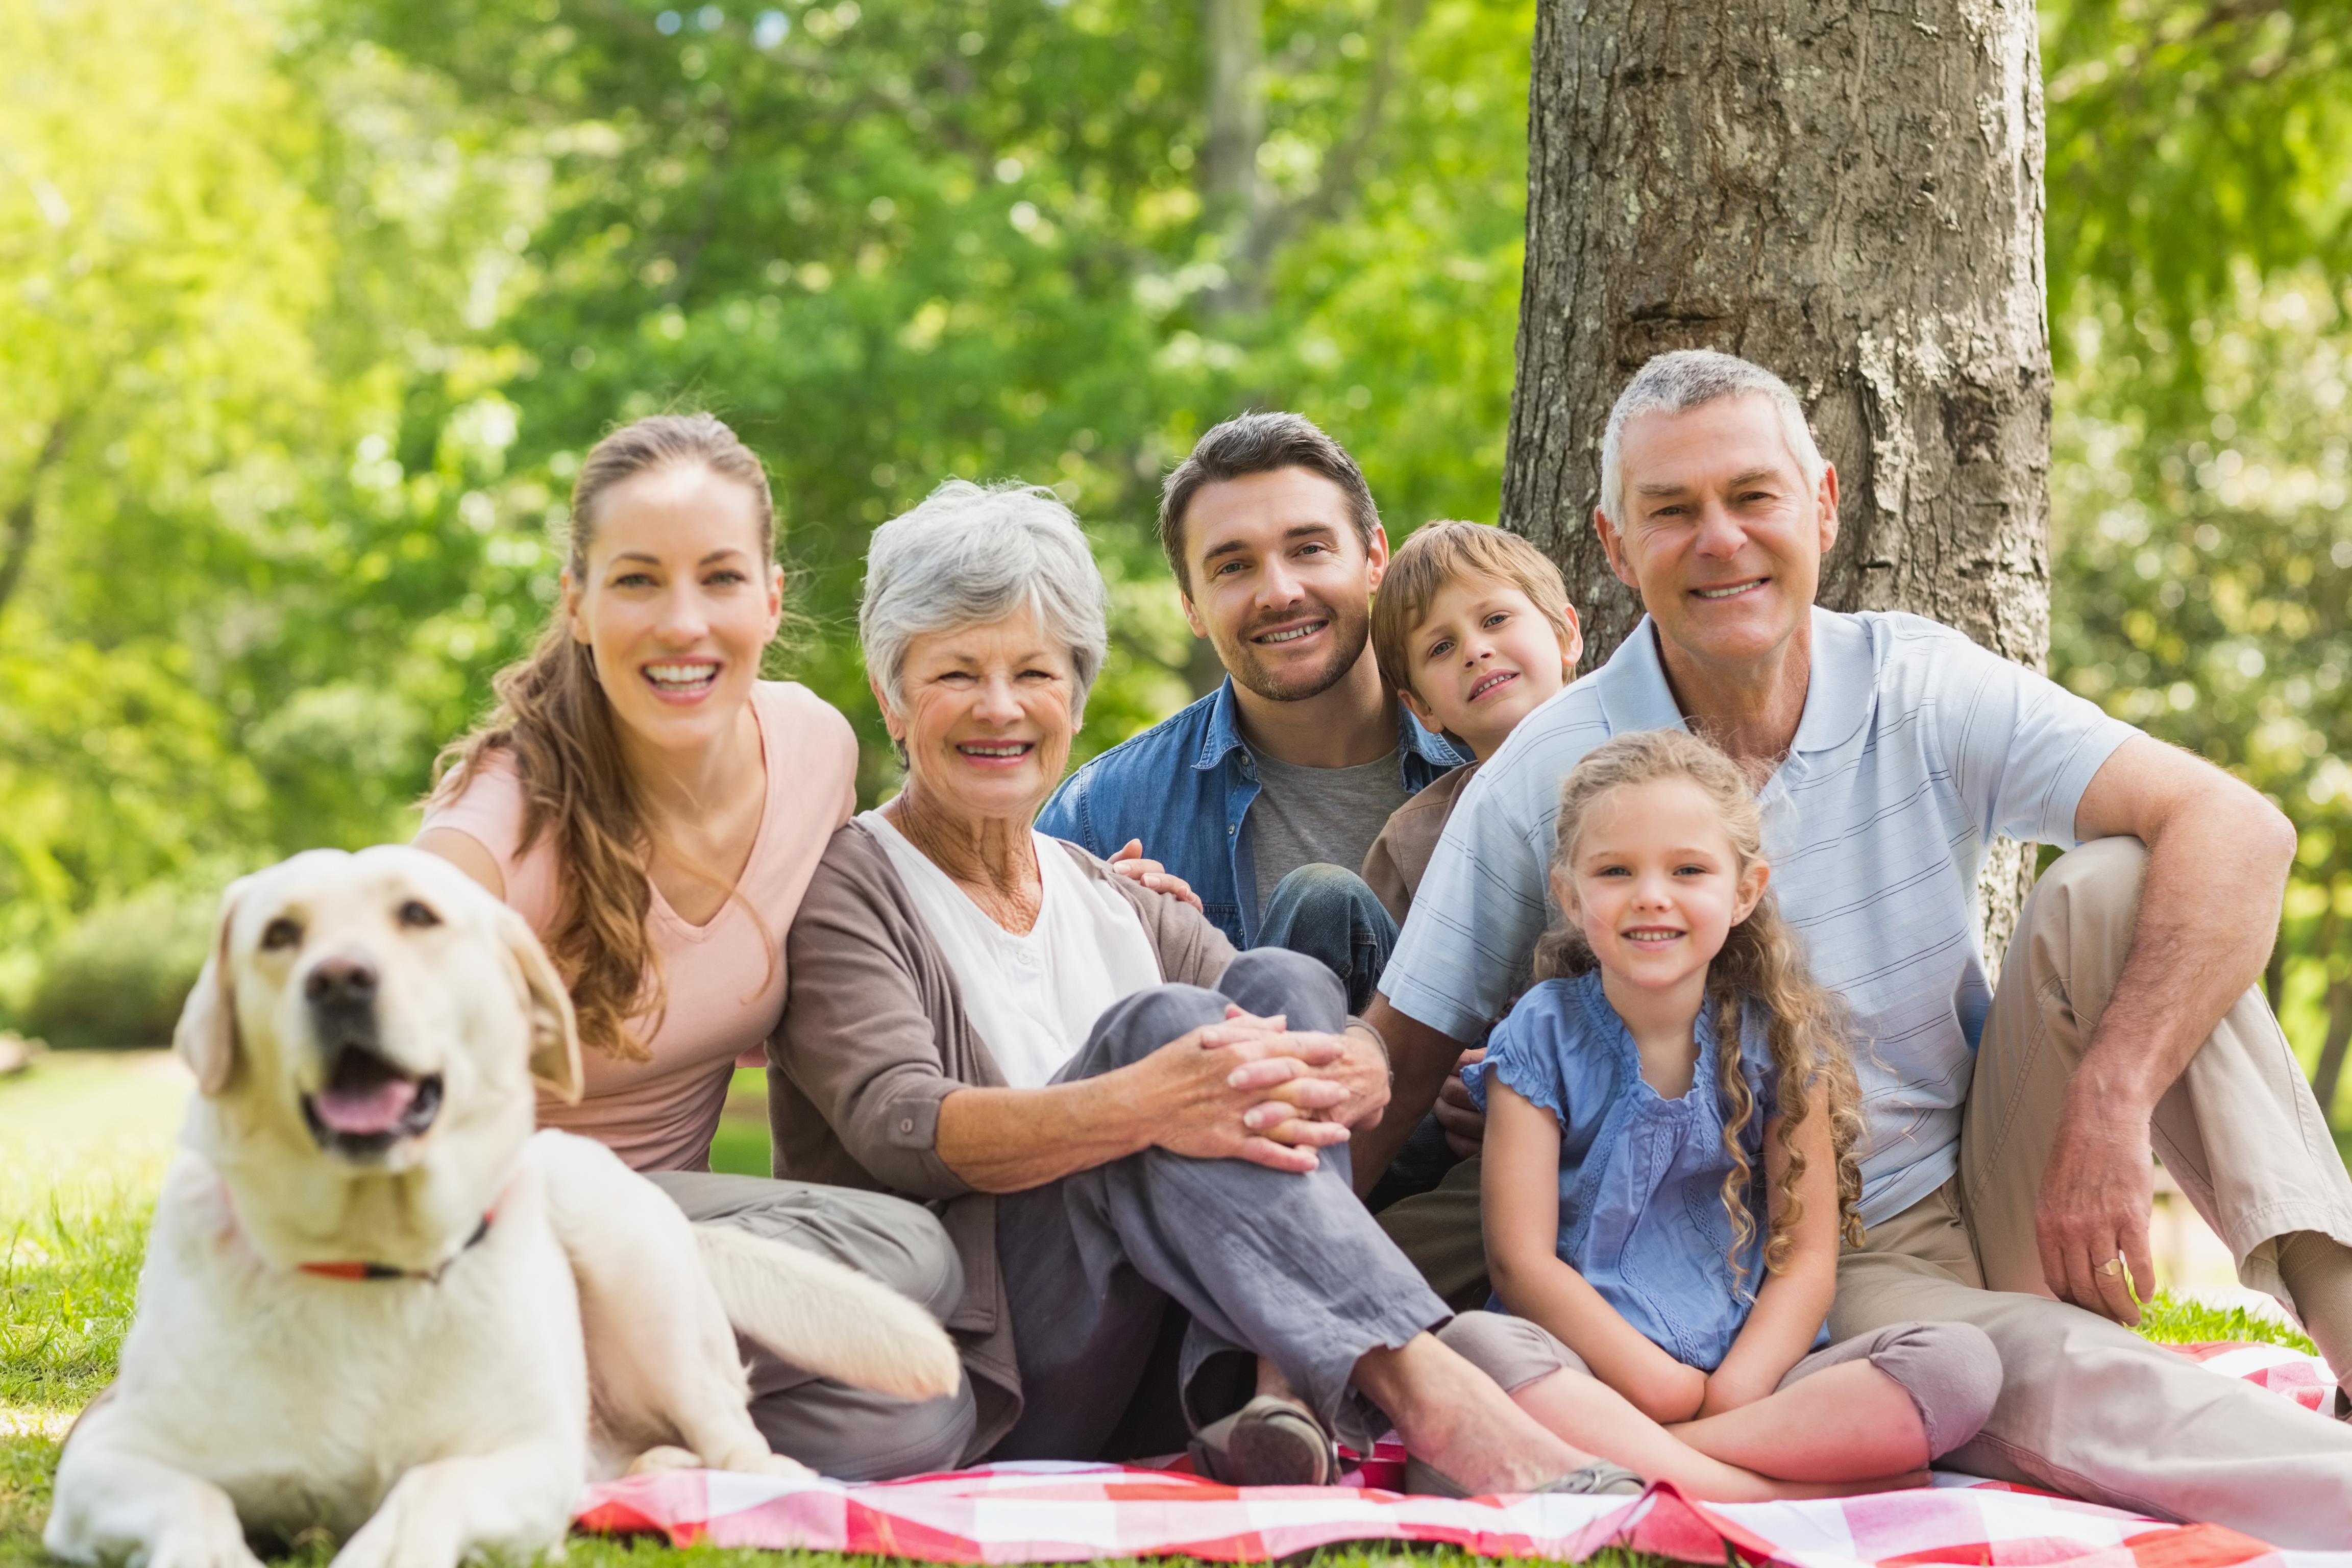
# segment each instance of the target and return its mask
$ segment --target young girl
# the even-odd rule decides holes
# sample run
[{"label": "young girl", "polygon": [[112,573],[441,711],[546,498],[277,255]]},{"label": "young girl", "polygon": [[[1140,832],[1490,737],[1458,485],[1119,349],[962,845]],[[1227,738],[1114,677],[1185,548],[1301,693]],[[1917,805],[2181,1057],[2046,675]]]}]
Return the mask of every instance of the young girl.
[{"label": "young girl", "polygon": [[1531,1413],[1572,1443],[1591,1419],[1591,1385],[1557,1373],[1581,1367],[1702,1453],[1788,1481],[1852,1483],[1915,1471],[1976,1434],[2000,1389],[2000,1369],[1989,1338],[1967,1323],[1907,1323],[1832,1345],[1826,1331],[1841,1238],[1859,1244],[1856,1085],[1834,998],[1814,984],[1768,891],[1758,804],[1734,763],[1708,743],[1680,730],[1620,735],[1590,753],[1564,783],[1550,878],[1563,921],[1538,947],[1537,984],[1493,1034],[1486,1060],[1465,1074],[1487,1115],[1482,1199],[1490,1268],[1507,1319],[1470,1314],[1447,1340],[1483,1365]]}]

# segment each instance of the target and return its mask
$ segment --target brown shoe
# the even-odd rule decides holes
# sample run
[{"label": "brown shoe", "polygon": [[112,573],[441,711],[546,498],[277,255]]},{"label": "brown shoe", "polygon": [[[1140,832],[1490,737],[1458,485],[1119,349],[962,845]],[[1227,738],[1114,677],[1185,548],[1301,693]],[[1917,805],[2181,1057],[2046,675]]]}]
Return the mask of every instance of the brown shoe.
[{"label": "brown shoe", "polygon": [[1234,1486],[1326,1486],[1337,1479],[1338,1460],[1331,1438],[1306,1406],[1279,1395],[1265,1394],[1255,1397],[1235,1413],[1200,1429],[1188,1447],[1196,1472]]}]

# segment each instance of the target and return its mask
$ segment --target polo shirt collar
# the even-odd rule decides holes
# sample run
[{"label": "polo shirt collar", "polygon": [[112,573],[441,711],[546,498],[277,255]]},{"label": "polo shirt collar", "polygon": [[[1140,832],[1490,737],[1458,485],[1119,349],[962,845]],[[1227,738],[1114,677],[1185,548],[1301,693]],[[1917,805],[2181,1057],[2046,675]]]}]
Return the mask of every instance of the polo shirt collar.
[{"label": "polo shirt collar", "polygon": [[1868,632],[1859,619],[1815,605],[1811,613],[1811,667],[1806,703],[1790,749],[1792,754],[1832,751],[1850,739],[1870,716],[1875,673],[1874,651]]},{"label": "polo shirt collar", "polygon": [[1685,727],[1685,721],[1675,700],[1664,669],[1652,618],[1645,615],[1593,678],[1611,734]]},{"label": "polo shirt collar", "polygon": [[[1869,716],[1875,666],[1869,636],[1859,619],[1816,606],[1811,609],[1811,665],[1806,702],[1791,748],[1792,754],[1832,750],[1847,741]],[[1646,614],[1594,679],[1610,733],[1686,726],[1664,670],[1654,624]]]}]

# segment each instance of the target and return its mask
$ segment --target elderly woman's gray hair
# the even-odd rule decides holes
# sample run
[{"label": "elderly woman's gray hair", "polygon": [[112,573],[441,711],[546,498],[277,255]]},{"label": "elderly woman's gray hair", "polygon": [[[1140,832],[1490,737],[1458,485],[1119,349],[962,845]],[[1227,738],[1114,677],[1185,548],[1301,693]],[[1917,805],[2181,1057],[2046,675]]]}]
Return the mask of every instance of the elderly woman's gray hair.
[{"label": "elderly woman's gray hair", "polygon": [[1077,686],[1072,718],[1077,721],[1107,653],[1106,588],[1087,542],[1072,513],[1049,489],[1010,481],[988,487],[950,479],[912,510],[881,525],[871,537],[858,630],[866,668],[894,708],[903,704],[902,679],[908,646],[918,636],[999,621],[1026,607],[1048,637],[1067,649]]},{"label": "elderly woman's gray hair", "polygon": [[1712,350],[1680,350],[1654,355],[1633,377],[1613,405],[1602,437],[1600,510],[1620,528],[1627,521],[1622,454],[1625,428],[1635,418],[1652,413],[1679,413],[1729,396],[1747,395],[1765,396],[1778,414],[1788,447],[1808,488],[1820,482],[1825,465],[1807,422],[1802,405],[1786,383],[1771,372],[1737,356]]}]

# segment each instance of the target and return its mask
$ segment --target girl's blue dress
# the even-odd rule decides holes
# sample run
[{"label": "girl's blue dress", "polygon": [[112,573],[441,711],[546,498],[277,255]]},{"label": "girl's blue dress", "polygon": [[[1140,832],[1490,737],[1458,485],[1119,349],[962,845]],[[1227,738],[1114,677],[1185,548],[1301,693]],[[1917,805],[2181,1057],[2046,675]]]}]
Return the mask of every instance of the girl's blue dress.
[{"label": "girl's blue dress", "polygon": [[[1698,1054],[1691,1089],[1681,1099],[1666,1100],[1642,1079],[1637,1044],[1606,998],[1598,971],[1533,986],[1491,1034],[1486,1058],[1463,1075],[1482,1111],[1491,1077],[1556,1116],[1561,1127],[1558,1252],[1632,1325],[1686,1365],[1712,1372],[1727,1354],[1763,1282],[1762,1252],[1769,1228],[1764,1187],[1763,1129],[1778,1108],[1763,1007],[1753,1003],[1743,1010],[1739,1064],[1757,1107],[1740,1138],[1752,1175],[1747,1203],[1756,1228],[1742,1256],[1744,1281],[1730,1265],[1732,1229],[1720,1193],[1731,1163],[1722,1142],[1724,1117],[1713,1006],[1702,1009],[1694,1027]],[[1825,1324],[1815,1348],[1829,1343]]]}]

